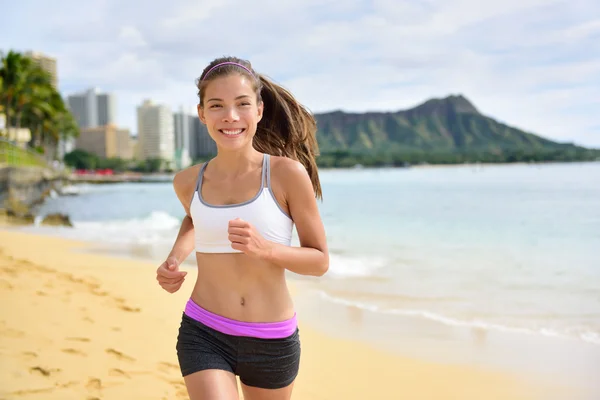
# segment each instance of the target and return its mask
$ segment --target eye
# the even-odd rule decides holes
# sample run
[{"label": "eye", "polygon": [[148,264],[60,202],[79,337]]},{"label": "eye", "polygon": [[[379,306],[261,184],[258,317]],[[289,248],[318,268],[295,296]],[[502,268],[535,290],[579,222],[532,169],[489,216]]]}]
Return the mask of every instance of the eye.
[{"label": "eye", "polygon": [[219,104],[214,104],[210,106],[210,108],[214,108],[221,107],[221,105]]},{"label": "eye", "polygon": [[241,105],[244,106],[248,106],[252,104],[248,102],[247,102],[242,102]]}]

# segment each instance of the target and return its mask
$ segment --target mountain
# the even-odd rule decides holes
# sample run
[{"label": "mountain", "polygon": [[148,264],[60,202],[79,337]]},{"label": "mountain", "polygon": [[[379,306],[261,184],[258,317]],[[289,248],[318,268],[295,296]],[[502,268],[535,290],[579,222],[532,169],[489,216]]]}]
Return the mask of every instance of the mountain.
[{"label": "mountain", "polygon": [[437,98],[429,100],[411,109],[394,112],[347,113],[340,111],[316,114],[318,137],[321,153],[340,151],[357,154],[366,153],[428,152],[450,153],[463,152],[498,153],[509,151],[520,151],[531,152],[576,149],[575,145],[555,142],[527,132],[508,126],[480,113],[474,105],[462,95],[452,95],[442,99]]}]

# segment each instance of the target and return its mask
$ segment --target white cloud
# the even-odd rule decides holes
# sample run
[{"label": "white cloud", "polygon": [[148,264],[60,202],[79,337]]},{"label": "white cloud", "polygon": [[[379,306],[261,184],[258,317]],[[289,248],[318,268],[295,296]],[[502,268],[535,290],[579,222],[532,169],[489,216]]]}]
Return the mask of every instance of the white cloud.
[{"label": "white cloud", "polygon": [[124,26],[120,29],[118,41],[120,45],[136,48],[137,47],[147,47],[147,43],[143,37],[143,36],[139,30],[133,26]]},{"label": "white cloud", "polygon": [[351,111],[392,110],[413,106],[429,98],[463,93],[483,112],[506,123],[550,138],[600,147],[600,129],[596,113],[600,93],[600,4],[593,0],[511,0],[487,2],[472,0],[447,1],[443,0],[388,0],[360,1],[308,0],[301,2],[258,0],[254,2],[178,0],[168,2],[121,2],[107,0],[85,3],[69,0],[49,6],[35,0],[23,0],[10,9],[6,21],[13,21],[26,14],[29,22],[26,34],[14,22],[0,26],[0,48],[35,49],[57,56],[61,89],[70,92],[96,86],[114,92],[119,100],[119,122],[135,131],[135,108],[146,96],[176,108],[193,109],[196,99],[195,80],[209,61],[223,55],[237,55],[251,60],[255,68],[290,88],[312,111],[319,112],[340,109]]},{"label": "white cloud", "polygon": [[590,36],[600,34],[600,19],[595,19],[597,20],[590,21],[565,29],[562,33],[566,39],[573,40],[579,40],[584,39]]}]

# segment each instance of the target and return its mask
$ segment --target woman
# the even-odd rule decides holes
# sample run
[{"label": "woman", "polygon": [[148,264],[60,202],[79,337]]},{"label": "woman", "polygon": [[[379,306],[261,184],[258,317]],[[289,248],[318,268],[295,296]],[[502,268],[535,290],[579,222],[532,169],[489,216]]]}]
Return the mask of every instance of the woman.
[{"label": "woman", "polygon": [[[300,342],[294,307],[285,281],[285,269],[303,275],[322,276],[328,269],[329,259],[325,233],[316,200],[322,196],[315,159],[317,149],[315,120],[287,91],[253,70],[249,62],[230,57],[214,60],[203,72],[197,83],[199,100],[198,116],[217,145],[217,156],[208,162],[179,172],[174,179],[174,189],[186,213],[174,246],[167,259],[157,270],[157,280],[166,291],[173,293],[181,287],[186,274],[177,267],[195,249],[199,275],[182,317],[177,343],[177,354],[190,399],[238,399],[236,376],[239,376],[245,400],[268,399],[290,399],[300,362]],[[300,247],[292,247],[290,242],[294,223],[300,240]]]}]

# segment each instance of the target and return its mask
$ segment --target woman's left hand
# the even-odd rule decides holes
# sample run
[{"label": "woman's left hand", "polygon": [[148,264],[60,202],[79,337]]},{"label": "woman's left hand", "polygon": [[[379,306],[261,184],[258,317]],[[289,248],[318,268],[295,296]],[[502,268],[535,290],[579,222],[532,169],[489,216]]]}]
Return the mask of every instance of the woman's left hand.
[{"label": "woman's left hand", "polygon": [[259,258],[266,258],[271,247],[271,242],[262,237],[258,231],[250,223],[238,218],[229,221],[228,234],[228,238],[231,242],[231,245],[233,249],[241,251],[245,254]]}]

